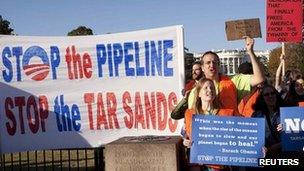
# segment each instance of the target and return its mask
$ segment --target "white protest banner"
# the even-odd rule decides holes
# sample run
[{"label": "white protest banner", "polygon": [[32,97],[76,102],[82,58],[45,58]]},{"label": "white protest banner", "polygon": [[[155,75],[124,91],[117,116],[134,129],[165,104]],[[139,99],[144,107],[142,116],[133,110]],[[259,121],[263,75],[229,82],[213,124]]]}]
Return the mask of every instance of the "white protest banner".
[{"label": "white protest banner", "polygon": [[160,135],[178,135],[182,124],[170,118],[170,112],[177,103],[180,98],[184,82],[184,60],[183,29],[181,25],[169,27],[123,33],[91,36],[59,37],[0,36],[0,83],[1,87],[0,100],[0,125],[1,153],[47,149],[66,148],[98,147],[125,136]]}]

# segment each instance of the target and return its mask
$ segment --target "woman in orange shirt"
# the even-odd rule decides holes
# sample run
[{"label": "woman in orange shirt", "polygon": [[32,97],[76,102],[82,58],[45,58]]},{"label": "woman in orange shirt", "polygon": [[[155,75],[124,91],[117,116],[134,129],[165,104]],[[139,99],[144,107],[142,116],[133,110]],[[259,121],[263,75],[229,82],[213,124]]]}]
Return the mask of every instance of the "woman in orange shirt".
[{"label": "woman in orange shirt", "polygon": [[[233,116],[234,111],[232,110],[234,109],[221,109],[219,105],[218,100],[216,96],[216,91],[215,86],[212,80],[205,78],[201,78],[198,82],[195,88],[194,92],[196,99],[194,104],[192,108],[187,110],[185,113],[185,122],[186,140],[184,140],[184,145],[189,147],[190,148],[191,141],[192,121],[192,116],[196,114],[212,115],[227,116]],[[223,166],[209,165],[205,165],[206,169],[215,171],[216,170],[223,170],[226,168]],[[201,167],[205,167],[203,166],[198,166]]]},{"label": "woman in orange shirt", "polygon": [[186,133],[189,138],[191,134],[192,124],[192,116],[195,114],[215,115],[224,116],[233,116],[234,110],[230,109],[221,109],[219,105],[218,100],[216,96],[216,92],[214,84],[212,80],[206,78],[201,78],[196,86],[194,91],[196,99],[194,104],[192,108],[187,110],[185,114],[185,119]]}]

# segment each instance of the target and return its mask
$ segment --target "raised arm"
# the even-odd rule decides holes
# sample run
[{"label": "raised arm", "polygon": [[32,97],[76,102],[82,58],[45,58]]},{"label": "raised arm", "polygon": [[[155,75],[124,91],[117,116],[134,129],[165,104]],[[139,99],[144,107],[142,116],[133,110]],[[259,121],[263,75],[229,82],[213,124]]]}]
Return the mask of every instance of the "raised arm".
[{"label": "raised arm", "polygon": [[251,79],[251,86],[253,86],[253,87],[265,81],[265,77],[264,68],[263,70],[262,65],[258,60],[255,54],[253,49],[254,43],[254,39],[251,38],[247,36],[244,36],[246,44],[247,53],[249,54],[253,69],[253,75]]},{"label": "raised arm", "polygon": [[281,54],[280,59],[280,63],[278,68],[276,72],[275,82],[275,86],[276,90],[279,90],[280,89],[281,81],[282,81],[281,78],[282,69],[284,62],[285,58],[284,60],[284,56],[285,55]]}]

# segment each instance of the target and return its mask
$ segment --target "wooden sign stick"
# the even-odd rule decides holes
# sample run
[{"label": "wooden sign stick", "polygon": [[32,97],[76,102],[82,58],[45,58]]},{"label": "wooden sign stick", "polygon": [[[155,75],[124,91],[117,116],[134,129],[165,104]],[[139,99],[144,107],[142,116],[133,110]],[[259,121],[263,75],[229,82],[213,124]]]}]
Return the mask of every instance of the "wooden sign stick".
[{"label": "wooden sign stick", "polygon": [[[286,57],[283,62],[282,69],[282,81],[285,75],[285,63]],[[282,52],[281,52],[284,56],[285,58],[285,44],[286,43],[282,42]]]}]

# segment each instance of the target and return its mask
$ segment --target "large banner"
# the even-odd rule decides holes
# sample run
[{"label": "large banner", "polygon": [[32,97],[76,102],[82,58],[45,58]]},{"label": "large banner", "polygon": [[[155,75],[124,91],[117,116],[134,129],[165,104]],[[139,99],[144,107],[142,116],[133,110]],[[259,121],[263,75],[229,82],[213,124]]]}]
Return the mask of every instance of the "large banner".
[{"label": "large banner", "polygon": [[162,28],[122,33],[93,36],[51,37],[0,36],[0,83],[1,87],[0,100],[0,123],[1,153],[43,149],[66,148],[97,147],[126,136],[159,135],[178,135],[181,125],[177,121],[170,119],[170,112],[177,103],[180,98],[184,82],[183,33],[182,25]]},{"label": "large banner", "polygon": [[246,166],[258,166],[258,158],[263,158],[262,147],[264,146],[265,138],[265,118],[253,118],[231,117],[224,117],[204,115],[194,115],[192,122],[192,141],[193,141],[190,152],[190,162],[193,163],[208,164],[223,165]]},{"label": "large banner", "polygon": [[304,151],[304,107],[283,107],[285,108],[280,108],[281,117],[281,122],[283,125],[283,131],[281,134],[282,143],[282,147],[283,151]]},{"label": "large banner", "polygon": [[302,0],[267,0],[267,11],[266,9],[267,16],[266,31],[267,37],[266,41],[269,42],[302,42],[302,33],[303,17]]}]

